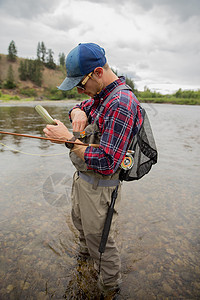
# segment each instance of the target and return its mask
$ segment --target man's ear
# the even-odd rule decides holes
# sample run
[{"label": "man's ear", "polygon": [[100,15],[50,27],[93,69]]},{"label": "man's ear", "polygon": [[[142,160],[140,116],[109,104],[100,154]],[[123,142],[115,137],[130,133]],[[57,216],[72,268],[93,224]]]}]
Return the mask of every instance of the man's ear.
[{"label": "man's ear", "polygon": [[102,78],[103,74],[103,68],[102,67],[99,67],[95,68],[93,72],[98,78]]}]

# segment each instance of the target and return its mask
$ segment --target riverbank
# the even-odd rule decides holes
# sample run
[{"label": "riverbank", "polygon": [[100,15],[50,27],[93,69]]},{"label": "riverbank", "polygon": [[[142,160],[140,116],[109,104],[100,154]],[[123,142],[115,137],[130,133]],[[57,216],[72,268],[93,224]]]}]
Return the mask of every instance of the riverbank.
[{"label": "riverbank", "polygon": [[142,103],[161,103],[170,104],[187,105],[200,105],[200,99],[194,98],[185,98],[167,97],[164,97],[160,98],[139,98],[139,101]]},{"label": "riverbank", "polygon": [[[38,98],[30,97],[32,98],[21,98],[17,96],[13,96],[15,97],[6,98],[0,97],[0,105],[3,104],[21,104],[28,103],[43,104],[60,103],[71,102],[76,103],[83,100],[84,99],[71,99],[55,100],[51,100],[45,99],[45,100]],[[196,99],[172,98],[167,99],[165,98],[160,98],[152,99],[146,98],[142,99],[138,98],[141,103],[158,103],[169,104],[188,105],[200,105],[200,99]]]},{"label": "riverbank", "polygon": [[42,100],[26,99],[22,99],[20,100],[12,100],[6,101],[0,100],[0,107],[7,106],[35,106],[41,104],[39,105],[48,106],[57,106],[61,105],[65,103],[68,104],[73,104],[75,105],[78,101],[74,99],[57,100]]},{"label": "riverbank", "polygon": [[74,102],[81,101],[81,99],[64,99],[60,100],[46,99],[42,97],[21,97],[20,95],[4,94],[0,93],[0,104],[21,104],[30,103],[41,104],[57,103]]},{"label": "riverbank", "polygon": [[[83,97],[79,98],[78,97],[74,98],[56,99],[51,98],[49,99],[45,97],[41,96],[37,97],[31,96],[33,97],[25,97],[19,94],[13,93],[5,94],[0,91],[0,103],[6,103],[15,104],[20,103],[35,102],[33,103],[39,102],[44,104],[45,103],[56,102],[54,103],[71,102],[76,102],[84,100],[84,98]],[[160,97],[142,97],[139,95],[137,95],[138,100],[142,103],[163,103],[168,104],[189,105],[200,105],[200,99],[198,98],[185,98],[175,97],[172,95],[163,95]]]}]

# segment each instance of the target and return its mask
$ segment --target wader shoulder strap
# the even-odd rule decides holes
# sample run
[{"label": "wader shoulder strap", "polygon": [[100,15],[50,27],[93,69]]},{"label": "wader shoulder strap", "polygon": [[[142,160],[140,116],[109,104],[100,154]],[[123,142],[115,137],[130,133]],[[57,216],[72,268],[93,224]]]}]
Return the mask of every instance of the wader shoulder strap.
[{"label": "wader shoulder strap", "polygon": [[102,104],[98,113],[95,119],[95,122],[98,122],[99,118],[103,111],[105,107],[110,100],[114,95],[115,94],[119,91],[122,90],[130,90],[132,91],[131,87],[126,84],[124,85],[120,85],[115,88],[114,89],[110,94],[105,100],[103,104]]}]

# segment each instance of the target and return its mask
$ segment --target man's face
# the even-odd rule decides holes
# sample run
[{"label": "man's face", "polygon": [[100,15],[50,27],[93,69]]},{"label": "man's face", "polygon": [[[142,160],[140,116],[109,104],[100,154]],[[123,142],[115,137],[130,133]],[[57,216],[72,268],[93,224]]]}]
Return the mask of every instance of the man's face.
[{"label": "man's face", "polygon": [[[87,95],[92,98],[100,91],[101,87],[101,82],[100,84],[99,79],[96,75],[95,72],[93,72],[88,75],[84,77],[80,84],[77,85],[77,90],[79,94],[83,94],[83,93]],[[83,86],[83,84],[85,81],[86,79],[86,82]]]}]

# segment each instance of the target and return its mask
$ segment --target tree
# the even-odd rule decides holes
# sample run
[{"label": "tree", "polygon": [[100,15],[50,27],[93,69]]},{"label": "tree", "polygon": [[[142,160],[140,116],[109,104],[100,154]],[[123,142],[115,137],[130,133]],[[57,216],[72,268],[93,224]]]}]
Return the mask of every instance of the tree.
[{"label": "tree", "polygon": [[37,60],[33,60],[29,59],[28,61],[27,59],[27,67],[28,79],[35,83],[39,86],[41,86],[42,82],[42,66],[41,62]]},{"label": "tree", "polygon": [[37,59],[40,60],[41,59],[40,55],[41,57],[41,47],[40,42],[38,42],[37,51]]},{"label": "tree", "polygon": [[46,54],[47,54],[46,49],[46,47],[43,41],[41,42],[40,51],[42,56],[41,57],[43,64],[45,62]]},{"label": "tree", "polygon": [[41,86],[42,82],[42,67],[40,63],[39,64],[37,60],[35,60],[33,64],[34,70],[32,77],[32,79],[31,80],[37,84],[39,86]]},{"label": "tree", "polygon": [[65,54],[63,53],[59,53],[59,64],[62,66],[66,65],[65,64]]},{"label": "tree", "polygon": [[12,65],[10,65],[8,69],[7,77],[6,81],[4,85],[5,88],[10,89],[14,89],[12,88],[16,87],[16,85],[14,81],[14,77]]},{"label": "tree", "polygon": [[181,98],[182,96],[182,89],[180,87],[179,89],[175,94],[176,99],[177,98]]},{"label": "tree", "polygon": [[42,64],[39,60],[35,59],[37,60],[26,59],[26,60],[20,62],[20,66],[18,70],[19,72],[20,79],[26,81],[26,80],[30,80],[35,83],[39,86],[41,86],[42,82]]},{"label": "tree", "polygon": [[50,49],[48,49],[48,55],[46,61],[46,66],[51,69],[56,69],[56,64],[54,62],[53,56],[54,52]]},{"label": "tree", "polygon": [[131,79],[126,76],[126,84],[130,86],[131,87],[133,92],[135,92],[136,91],[134,83],[132,80],[133,79]]},{"label": "tree", "polygon": [[18,69],[20,80],[24,80],[25,81],[26,80],[26,76],[25,72],[24,63],[23,61],[20,61],[20,65]]},{"label": "tree", "polygon": [[14,43],[13,39],[9,45],[8,50],[8,60],[13,62],[16,61],[17,54],[17,50],[15,45],[15,41]]},{"label": "tree", "polygon": [[20,63],[20,67],[18,69],[20,80],[26,81],[28,78],[28,73],[27,64],[27,60],[21,60]]},{"label": "tree", "polygon": [[[125,79],[127,85],[129,85],[134,93],[138,91],[135,89],[135,85],[132,79],[127,77],[127,75]],[[119,75],[117,70],[114,70],[112,67],[111,69],[115,74],[116,76],[120,77],[120,75]]]}]

